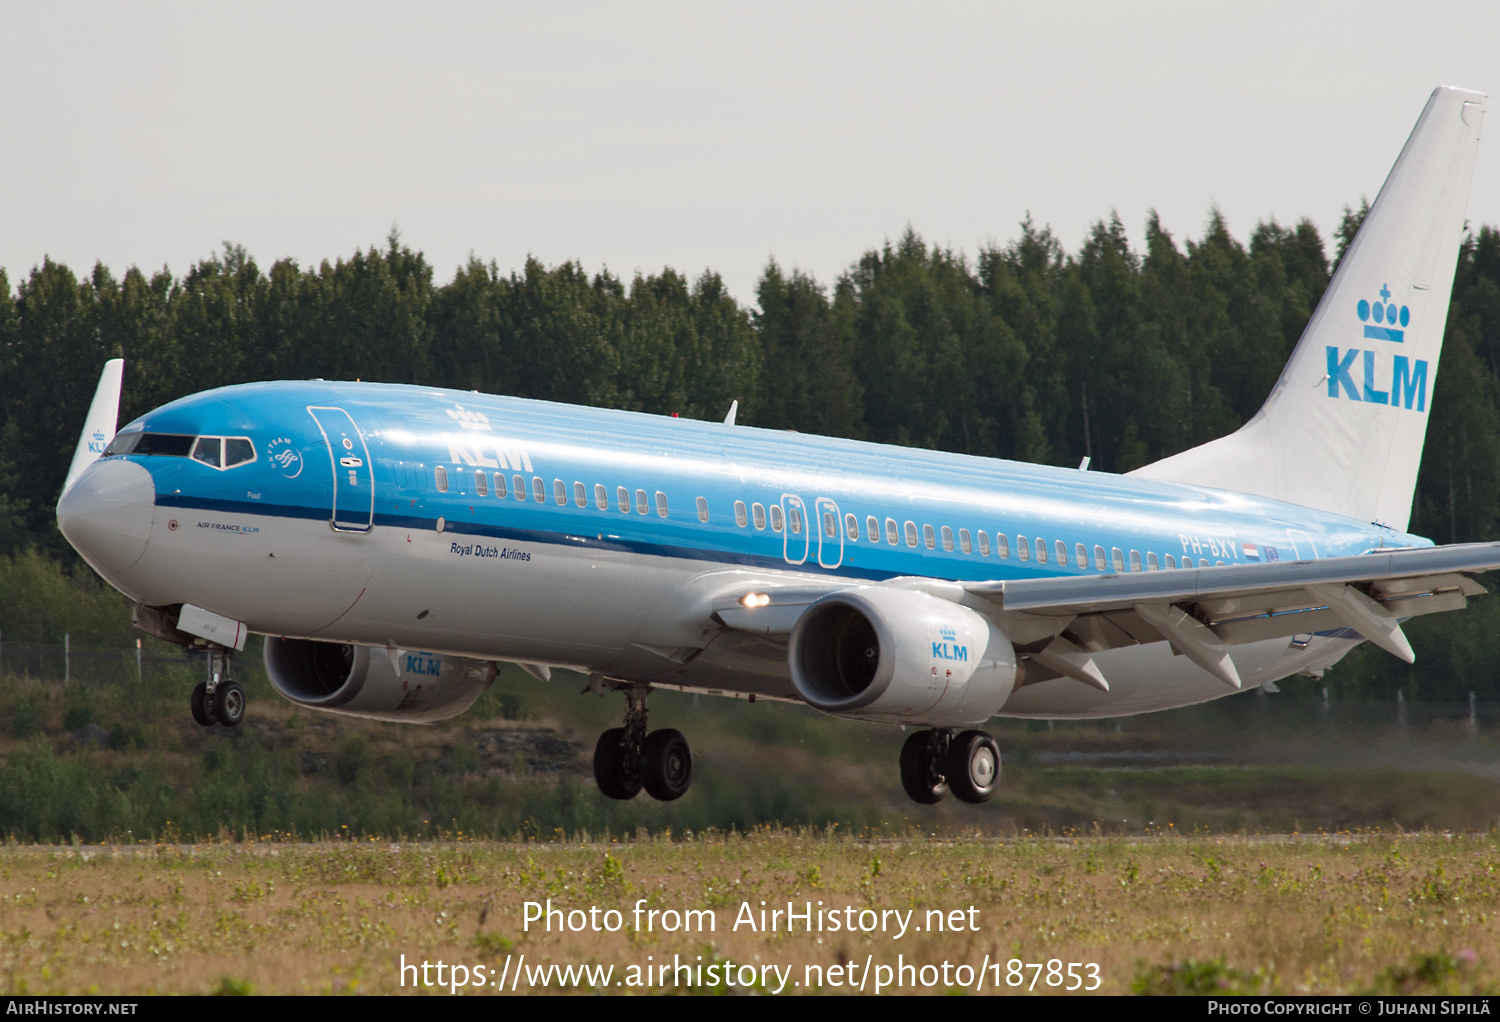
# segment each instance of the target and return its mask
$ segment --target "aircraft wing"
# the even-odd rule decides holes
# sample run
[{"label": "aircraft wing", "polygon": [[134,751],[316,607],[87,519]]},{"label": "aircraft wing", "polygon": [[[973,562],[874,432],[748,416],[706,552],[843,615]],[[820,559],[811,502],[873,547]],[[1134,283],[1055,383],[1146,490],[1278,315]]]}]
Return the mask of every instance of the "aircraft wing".
[{"label": "aircraft wing", "polygon": [[1239,681],[1228,647],[1259,640],[1347,629],[1411,663],[1415,656],[1398,622],[1418,615],[1464,608],[1468,597],[1487,592],[1470,574],[1500,569],[1500,542],[1394,550],[1319,560],[964,584],[965,594],[987,601],[1017,641],[1018,650],[1052,670],[1105,689],[1108,685],[1089,655],[1117,647],[1164,640],[1213,675],[1238,689]]}]

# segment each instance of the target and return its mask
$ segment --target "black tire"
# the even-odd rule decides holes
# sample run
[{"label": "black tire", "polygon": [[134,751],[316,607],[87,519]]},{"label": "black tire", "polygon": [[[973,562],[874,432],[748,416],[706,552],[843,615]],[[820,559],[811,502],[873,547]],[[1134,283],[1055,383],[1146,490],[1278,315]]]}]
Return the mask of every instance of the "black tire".
[{"label": "black tire", "polygon": [[929,731],[917,731],[908,737],[902,749],[900,757],[900,771],[903,788],[913,801],[925,805],[937,804],[946,796],[948,789],[947,781],[933,777],[928,753]]},{"label": "black tire", "polygon": [[595,780],[601,794],[616,800],[631,800],[640,791],[642,784],[640,776],[639,764],[631,764],[623,745],[625,728],[612,728],[603,732],[596,745],[593,762]]},{"label": "black tire", "polygon": [[199,682],[194,689],[190,698],[190,708],[192,716],[195,722],[202,726],[212,726],[216,721],[213,712],[213,708],[207,695],[207,687],[205,682]]},{"label": "black tire", "polygon": [[975,729],[960,734],[951,742],[948,755],[947,776],[951,792],[960,800],[973,804],[985,803],[993,796],[1001,777],[1001,759],[997,744],[989,734]]},{"label": "black tire", "polygon": [[246,698],[242,688],[235,682],[219,683],[216,688],[213,699],[213,714],[217,722],[227,727],[237,727],[243,720],[246,709]]},{"label": "black tire", "polygon": [[642,779],[647,793],[659,801],[673,801],[683,796],[691,786],[693,768],[691,748],[684,736],[674,729],[658,729],[647,736],[642,751]]}]

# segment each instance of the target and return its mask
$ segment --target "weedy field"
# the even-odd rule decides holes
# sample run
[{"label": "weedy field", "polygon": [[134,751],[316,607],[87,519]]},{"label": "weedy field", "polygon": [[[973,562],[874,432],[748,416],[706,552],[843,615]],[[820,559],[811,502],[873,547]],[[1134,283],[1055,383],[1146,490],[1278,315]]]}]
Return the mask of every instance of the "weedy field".
[{"label": "weedy field", "polygon": [[[1156,832],[1142,837],[863,837],[834,828],[521,843],[458,840],[432,845],[350,840],[309,844],[262,842],[51,847],[8,845],[0,853],[0,993],[449,993],[461,964],[470,995],[507,991],[723,993],[726,966],[738,992],[833,993],[854,989],[936,993],[983,984],[982,992],[1056,994],[1070,984],[1066,967],[1102,993],[1494,992],[1500,985],[1500,835],[1370,834],[1275,838],[1199,837]],[[761,930],[761,903],[853,921],[855,932],[786,927],[785,916]],[[583,932],[525,928],[526,902],[548,902]],[[673,962],[705,970],[661,976],[644,970]],[[614,970],[558,975],[553,966]],[[704,931],[682,932],[684,918],[693,918]]]}]

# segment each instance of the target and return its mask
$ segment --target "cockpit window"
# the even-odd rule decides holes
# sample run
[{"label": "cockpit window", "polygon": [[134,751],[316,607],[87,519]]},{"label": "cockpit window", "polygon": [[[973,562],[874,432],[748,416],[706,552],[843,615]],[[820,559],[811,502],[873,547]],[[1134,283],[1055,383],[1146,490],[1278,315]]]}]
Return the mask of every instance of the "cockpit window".
[{"label": "cockpit window", "polygon": [[193,459],[215,468],[220,468],[221,441],[218,437],[200,437],[195,444],[192,454]]},{"label": "cockpit window", "polygon": [[144,433],[139,435],[139,441],[130,453],[141,455],[187,457],[193,448],[195,437],[184,435]]},{"label": "cockpit window", "polygon": [[107,447],[105,451],[105,456],[114,456],[127,454],[133,451],[143,435],[139,430],[133,432],[117,434]]},{"label": "cockpit window", "polygon": [[224,439],[224,464],[226,468],[253,461],[255,460],[255,451],[253,443],[248,438],[233,437]]}]

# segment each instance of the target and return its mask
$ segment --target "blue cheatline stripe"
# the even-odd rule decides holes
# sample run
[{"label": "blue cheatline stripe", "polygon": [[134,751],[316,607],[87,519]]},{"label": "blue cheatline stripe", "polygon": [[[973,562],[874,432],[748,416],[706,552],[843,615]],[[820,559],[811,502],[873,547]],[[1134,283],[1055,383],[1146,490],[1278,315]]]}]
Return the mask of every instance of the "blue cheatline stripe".
[{"label": "blue cheatline stripe", "polygon": [[1365,325],[1364,330],[1364,338],[1383,340],[1399,343],[1404,343],[1404,330]]},{"label": "blue cheatline stripe", "polygon": [[[610,552],[619,552],[717,563],[746,567],[794,571],[860,581],[880,581],[913,573],[866,568],[824,568],[812,557],[804,564],[794,565],[781,558],[719,550],[656,543],[601,533],[590,535],[522,529],[445,519],[445,536],[451,534]],[[173,494],[157,496],[157,506],[325,522],[330,518],[328,509],[247,501],[216,499]],[[374,518],[377,526],[435,532],[435,518],[377,513]]]}]

